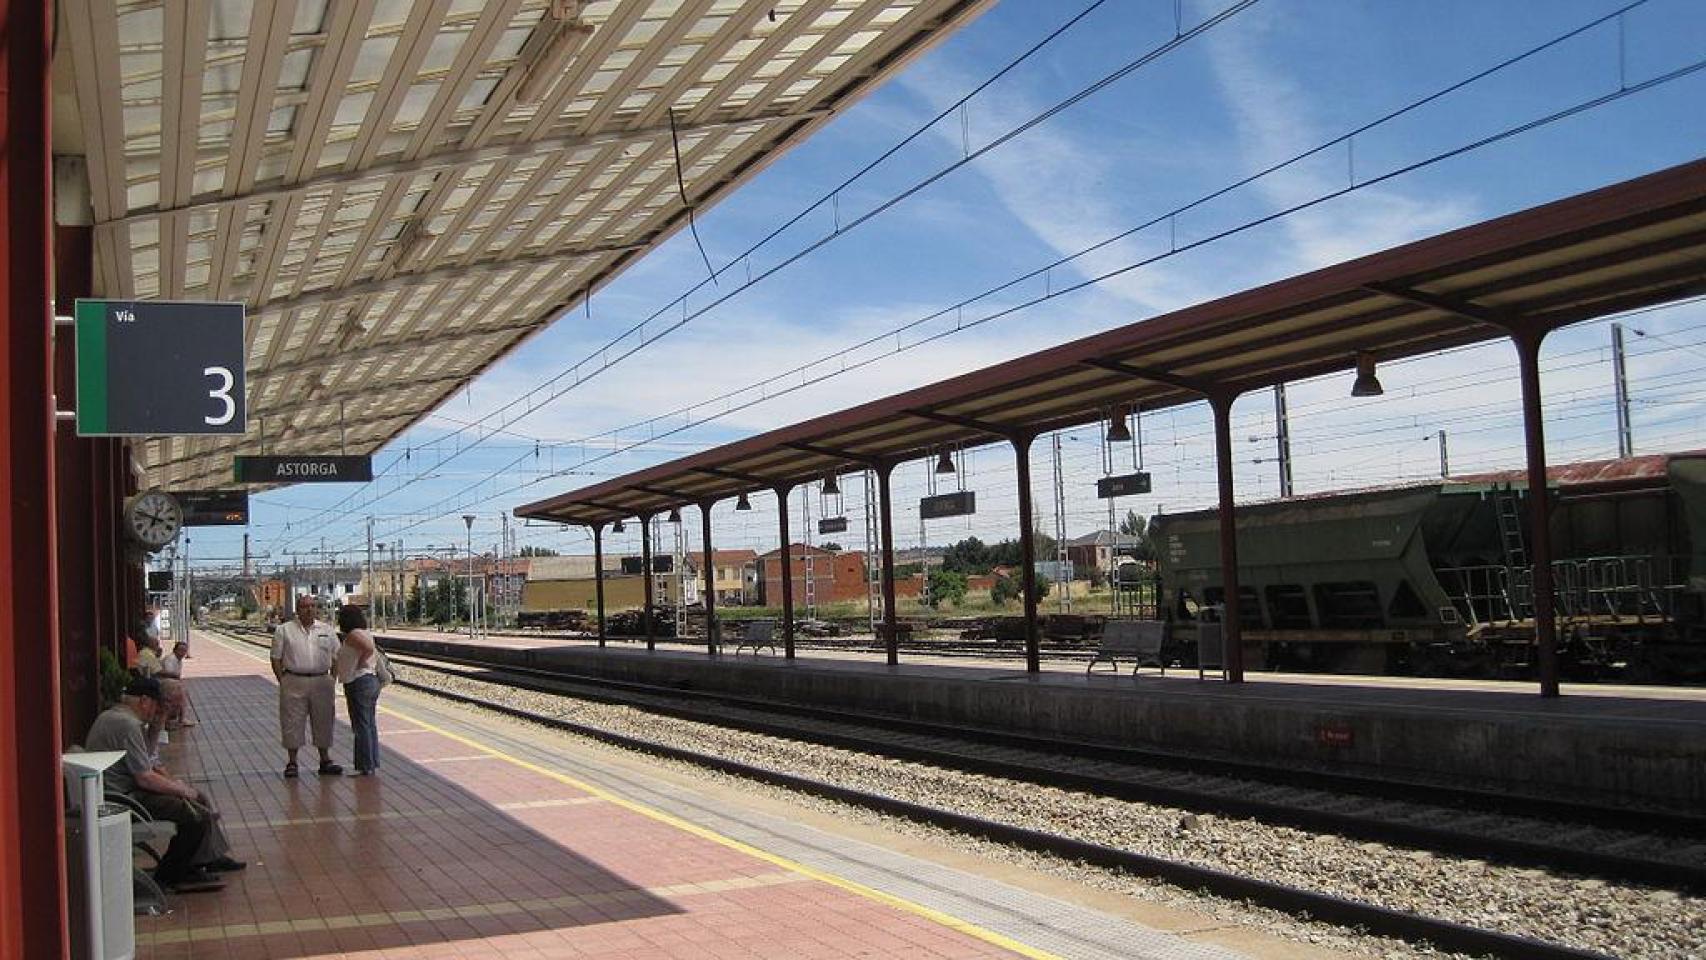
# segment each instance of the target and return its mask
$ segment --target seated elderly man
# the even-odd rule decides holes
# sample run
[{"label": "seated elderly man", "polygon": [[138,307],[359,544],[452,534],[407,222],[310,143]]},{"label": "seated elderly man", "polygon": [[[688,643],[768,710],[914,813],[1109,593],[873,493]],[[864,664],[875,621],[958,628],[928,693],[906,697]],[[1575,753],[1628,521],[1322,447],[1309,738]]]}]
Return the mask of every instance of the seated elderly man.
[{"label": "seated elderly man", "polygon": [[88,751],[123,751],[124,757],[105,771],[107,789],[128,795],[156,819],[175,823],[177,830],[155,873],[155,880],[165,889],[180,892],[203,892],[224,887],[215,874],[243,869],[247,864],[229,857],[229,845],[208,793],[172,777],[154,761],[153,739],[147,730],[163,709],[160,683],[152,678],[135,678],[127,685],[119,703],[98,715],[84,743]]},{"label": "seated elderly man", "polygon": [[172,730],[196,725],[196,721],[188,716],[189,701],[187,688],[182,681],[182,666],[188,650],[188,644],[180,640],[175,643],[170,653],[160,658],[158,672],[154,675],[162,686],[165,727]]}]

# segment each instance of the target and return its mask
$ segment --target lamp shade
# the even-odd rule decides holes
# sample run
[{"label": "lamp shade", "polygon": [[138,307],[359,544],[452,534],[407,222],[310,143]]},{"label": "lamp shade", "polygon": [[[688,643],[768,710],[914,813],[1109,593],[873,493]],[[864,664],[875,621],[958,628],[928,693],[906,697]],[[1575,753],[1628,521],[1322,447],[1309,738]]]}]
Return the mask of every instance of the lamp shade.
[{"label": "lamp shade", "polygon": [[827,496],[840,494],[837,478],[835,474],[827,474],[822,483],[821,494]]},{"label": "lamp shade", "polygon": [[748,511],[752,509],[746,493],[741,493],[738,498],[734,509],[738,511]]},{"label": "lamp shade", "polygon": [[1121,409],[1116,411],[1110,419],[1107,434],[1107,442],[1112,443],[1123,443],[1131,441],[1132,435],[1127,422],[1128,417],[1125,410]]},{"label": "lamp shade", "polygon": [[620,533],[624,532],[625,528],[623,521],[619,519],[612,524],[611,529],[613,533]]},{"label": "lamp shade", "polygon": [[682,522],[679,508],[671,508],[671,509],[668,515],[668,522],[673,523],[680,523]]},{"label": "lamp shade", "polygon": [[947,449],[943,449],[940,454],[934,470],[935,474],[951,474],[955,472],[955,468],[951,454]]},{"label": "lamp shade", "polygon": [[1380,396],[1384,393],[1383,388],[1376,374],[1376,359],[1373,354],[1364,352],[1356,355],[1356,377],[1351,390],[1351,396],[1356,397]]}]

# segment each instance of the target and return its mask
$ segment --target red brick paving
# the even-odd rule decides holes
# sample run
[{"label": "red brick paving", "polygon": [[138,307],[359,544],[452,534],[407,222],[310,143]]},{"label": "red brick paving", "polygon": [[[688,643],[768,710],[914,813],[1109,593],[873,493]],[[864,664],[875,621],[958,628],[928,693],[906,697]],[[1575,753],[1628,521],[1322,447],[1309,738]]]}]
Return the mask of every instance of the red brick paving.
[{"label": "red brick paving", "polygon": [[[169,768],[209,788],[220,805],[238,856],[252,863],[222,893],[173,896],[174,913],[162,918],[137,917],[139,957],[149,960],[340,957],[547,960],[554,958],[706,958],[983,957],[1012,955],[1005,950],[917,915],[768,863],[582,791],[575,786],[474,749],[394,715],[380,715],[384,768],[379,778],[317,778],[308,763],[300,780],[282,779],[283,750],[277,745],[275,686],[264,663],[204,639],[185,668],[200,725],[179,734],[162,752]],[[348,767],[350,730],[340,721],[333,753]]]}]

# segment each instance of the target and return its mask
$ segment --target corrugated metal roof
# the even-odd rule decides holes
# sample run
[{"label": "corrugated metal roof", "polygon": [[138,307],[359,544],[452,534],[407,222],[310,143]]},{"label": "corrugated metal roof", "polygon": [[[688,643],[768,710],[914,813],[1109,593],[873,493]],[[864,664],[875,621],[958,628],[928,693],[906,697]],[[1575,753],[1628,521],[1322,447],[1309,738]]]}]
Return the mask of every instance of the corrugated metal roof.
[{"label": "corrugated metal roof", "polygon": [[1240,392],[1347,368],[1362,351],[1387,360],[1502,337],[1513,320],[1546,329],[1706,291],[1706,160],[1699,161],[1441,235],[1117,329],[521,507],[516,515],[576,523],[594,523],[809,480],[869,463],[921,458],[948,445],[987,442],[1005,435],[1073,427],[1105,418],[1112,407],[1139,403],[1147,410],[1198,401],[1206,390]]},{"label": "corrugated metal roof", "polygon": [[248,305],[249,436],[159,438],[139,445],[148,482],[182,489],[229,484],[234,452],[286,453],[325,453],[341,427],[350,453],[373,451],[686,223],[687,210],[712,204],[920,51],[987,5],[988,0],[543,0],[129,0],[60,4],[55,68],[55,154],[86,156],[93,203],[96,294],[105,297],[240,300]]}]

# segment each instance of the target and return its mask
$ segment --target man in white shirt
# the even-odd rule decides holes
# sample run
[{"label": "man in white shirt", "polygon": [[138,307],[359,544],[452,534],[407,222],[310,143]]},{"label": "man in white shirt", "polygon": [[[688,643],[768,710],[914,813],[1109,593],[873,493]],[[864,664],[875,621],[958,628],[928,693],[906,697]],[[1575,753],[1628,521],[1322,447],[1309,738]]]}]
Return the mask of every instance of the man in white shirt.
[{"label": "man in white shirt", "polygon": [[187,687],[182,681],[182,664],[187,654],[188,644],[180,640],[174,644],[172,651],[159,659],[159,668],[155,676],[162,688],[165,711],[165,727],[170,730],[197,725],[196,721],[188,716],[190,706]]},{"label": "man in white shirt", "polygon": [[271,654],[272,669],[279,684],[279,712],[282,740],[289,759],[282,775],[290,779],[298,774],[297,754],[304,742],[304,721],[311,726],[313,742],[319,753],[318,773],[323,776],[341,775],[343,771],[330,757],[335,707],[335,683],[331,670],[340,643],[332,627],[316,618],[316,599],[309,594],[297,597],[296,618],[280,624],[275,630]]}]

